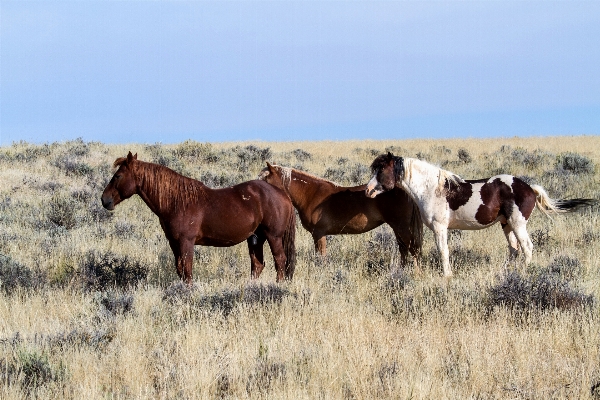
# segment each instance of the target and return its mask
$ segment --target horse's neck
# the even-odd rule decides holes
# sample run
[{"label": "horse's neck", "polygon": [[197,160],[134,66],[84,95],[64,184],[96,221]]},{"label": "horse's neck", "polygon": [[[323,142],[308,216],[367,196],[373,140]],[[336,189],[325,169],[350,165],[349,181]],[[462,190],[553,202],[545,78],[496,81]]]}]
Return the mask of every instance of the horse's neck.
[{"label": "horse's neck", "polygon": [[405,175],[402,181],[402,187],[414,201],[420,203],[439,194],[437,192],[439,184],[439,169],[415,159],[416,160],[411,160],[410,166],[405,171]]},{"label": "horse's neck", "polygon": [[[161,168],[140,168],[136,177],[138,189],[138,194],[147,205],[159,218],[164,215],[169,214],[184,206],[183,197],[190,193],[178,193],[178,191],[188,191],[186,187],[185,181],[200,183],[190,178],[185,177],[173,172],[162,171]],[[163,182],[161,178],[170,178],[180,184],[175,187],[170,183]],[[176,193],[169,193],[167,196],[163,191],[170,191]]]},{"label": "horse's neck", "polygon": [[292,169],[290,179],[286,186],[286,190],[290,196],[292,202],[297,209],[308,212],[314,202],[317,198],[319,193],[326,193],[328,188],[332,186],[332,184],[326,181],[319,180],[314,177],[302,173]]}]

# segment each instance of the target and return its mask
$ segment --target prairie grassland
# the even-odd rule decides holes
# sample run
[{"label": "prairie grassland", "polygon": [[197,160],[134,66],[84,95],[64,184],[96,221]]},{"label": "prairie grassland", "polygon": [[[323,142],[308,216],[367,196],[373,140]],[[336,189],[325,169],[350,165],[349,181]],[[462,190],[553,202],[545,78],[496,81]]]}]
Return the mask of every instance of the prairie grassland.
[{"label": "prairie grassland", "polygon": [[443,280],[430,231],[425,232],[422,276],[400,269],[392,232],[385,226],[363,235],[329,237],[327,258],[315,256],[311,236],[298,224],[295,280],[278,285],[268,249],[267,267],[258,281],[250,282],[246,244],[225,248],[196,247],[193,288],[178,283],[171,252],[156,218],[137,196],[120,204],[112,214],[101,207],[99,196],[113,173],[111,162],[131,150],[143,160],[161,163],[216,188],[255,178],[267,161],[300,168],[345,185],[366,183],[372,158],[387,150],[403,156],[421,157],[470,179],[508,172],[544,186],[553,198],[600,198],[600,136],[496,139],[266,143],[183,143],[175,145],[108,145],[78,140],[42,145],[18,143],[0,149],[0,398],[273,398],[395,398],[440,399],[473,398],[600,398],[600,319],[597,312],[600,295],[600,215],[597,207],[548,219],[536,210],[527,226],[534,242],[533,264],[507,263],[507,246],[500,228],[450,234],[451,263],[455,276],[449,281]]}]

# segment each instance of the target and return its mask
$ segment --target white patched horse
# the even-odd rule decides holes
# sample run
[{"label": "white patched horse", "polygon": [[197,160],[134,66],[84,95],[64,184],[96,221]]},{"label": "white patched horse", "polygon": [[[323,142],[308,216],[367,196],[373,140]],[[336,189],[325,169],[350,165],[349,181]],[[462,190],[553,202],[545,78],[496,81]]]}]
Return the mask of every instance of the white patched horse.
[{"label": "white patched horse", "polygon": [[588,199],[554,200],[550,198],[541,186],[528,184],[519,178],[509,175],[498,175],[487,179],[475,180],[465,180],[450,172],[418,159],[397,157],[389,153],[376,158],[371,165],[373,176],[367,185],[366,195],[372,197],[396,187],[404,189],[419,207],[423,223],[433,231],[437,247],[441,255],[444,274],[447,278],[452,275],[449,263],[449,254],[447,242],[447,229],[474,230],[483,229],[500,222],[508,243],[510,256],[515,257],[519,251],[519,247],[524,251],[526,265],[531,261],[533,246],[526,229],[527,221],[536,205],[545,214],[571,211],[579,206],[595,204],[596,200]]}]

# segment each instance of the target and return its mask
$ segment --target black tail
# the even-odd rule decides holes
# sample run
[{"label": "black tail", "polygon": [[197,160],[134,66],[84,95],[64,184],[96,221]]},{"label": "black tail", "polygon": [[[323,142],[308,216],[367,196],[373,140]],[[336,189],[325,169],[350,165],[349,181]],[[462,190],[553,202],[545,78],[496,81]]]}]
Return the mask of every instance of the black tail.
[{"label": "black tail", "polygon": [[562,211],[574,211],[582,207],[589,207],[597,205],[598,201],[594,199],[588,199],[578,198],[576,199],[567,199],[555,200],[555,204],[556,208]]},{"label": "black tail", "polygon": [[285,273],[286,279],[291,280],[293,276],[295,270],[296,258],[295,243],[296,223],[296,212],[294,208],[290,205],[291,211],[287,226],[283,236],[283,246],[286,259]]}]

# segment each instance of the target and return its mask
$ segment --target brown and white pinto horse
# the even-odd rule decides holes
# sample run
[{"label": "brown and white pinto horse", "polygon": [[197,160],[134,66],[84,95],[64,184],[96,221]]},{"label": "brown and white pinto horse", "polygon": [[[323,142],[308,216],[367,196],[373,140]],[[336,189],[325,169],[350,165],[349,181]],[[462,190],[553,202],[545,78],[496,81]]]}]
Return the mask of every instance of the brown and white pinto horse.
[{"label": "brown and white pinto horse", "polygon": [[286,191],[299,214],[302,225],[313,237],[316,251],[322,255],[326,255],[326,235],[351,234],[360,234],[371,230],[385,223],[389,224],[395,233],[401,256],[401,260],[404,265],[410,251],[412,255],[414,266],[419,269],[418,260],[422,242],[422,223],[418,208],[406,193],[397,188],[372,200],[364,195],[365,185],[350,187],[343,187],[324,179],[299,170],[268,164],[261,172],[258,178]]},{"label": "brown and white pinto horse", "polygon": [[101,198],[103,206],[112,211],[117,204],[135,194],[139,195],[147,205],[157,216],[175,257],[177,275],[187,283],[191,283],[194,245],[228,247],[247,240],[251,262],[251,278],[257,278],[264,268],[263,251],[264,242],[268,240],[277,270],[277,281],[292,278],[295,264],[295,211],[286,193],[264,182],[254,180],[223,189],[210,189],[201,182],[181,175],[164,166],[140,161],[130,151],[127,157],[118,159],[113,163],[118,169],[105,189]]},{"label": "brown and white pinto horse", "polygon": [[447,229],[476,230],[485,228],[500,222],[507,240],[511,257],[516,257],[520,247],[524,252],[526,264],[531,261],[533,246],[526,229],[527,221],[536,205],[544,214],[570,211],[579,206],[595,204],[595,200],[587,199],[555,200],[550,198],[542,187],[537,185],[529,185],[520,179],[510,175],[498,175],[487,179],[475,180],[465,180],[454,174],[418,159],[397,157],[389,153],[376,158],[371,165],[373,176],[367,185],[366,196],[375,197],[381,193],[396,188],[403,188],[418,205],[424,224],[433,231],[438,249],[441,255],[444,275],[448,277],[452,275],[449,265],[449,253],[447,243]]}]

